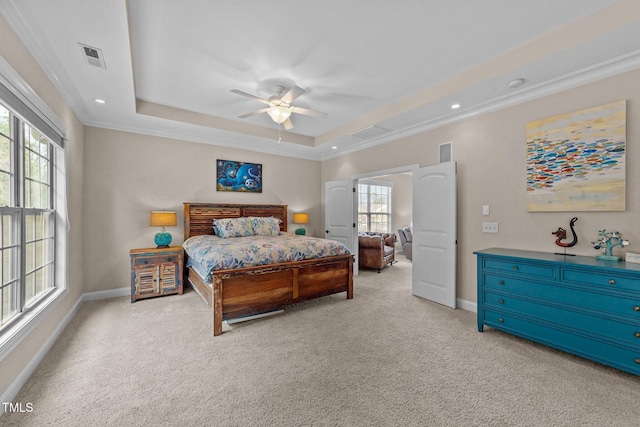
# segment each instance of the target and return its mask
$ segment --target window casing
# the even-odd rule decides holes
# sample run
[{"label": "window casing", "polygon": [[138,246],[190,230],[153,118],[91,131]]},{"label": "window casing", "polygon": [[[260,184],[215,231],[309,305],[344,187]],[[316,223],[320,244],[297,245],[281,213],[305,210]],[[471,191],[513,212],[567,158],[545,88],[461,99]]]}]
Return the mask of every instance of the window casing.
[{"label": "window casing", "polygon": [[392,194],[392,184],[382,182],[371,183],[358,183],[358,232],[369,232],[390,233],[392,220],[391,200]]},{"label": "window casing", "polygon": [[55,281],[56,213],[54,206],[54,145],[45,135],[19,117],[10,109],[0,102],[0,257],[2,262],[0,266],[0,334],[41,302],[56,289]]}]

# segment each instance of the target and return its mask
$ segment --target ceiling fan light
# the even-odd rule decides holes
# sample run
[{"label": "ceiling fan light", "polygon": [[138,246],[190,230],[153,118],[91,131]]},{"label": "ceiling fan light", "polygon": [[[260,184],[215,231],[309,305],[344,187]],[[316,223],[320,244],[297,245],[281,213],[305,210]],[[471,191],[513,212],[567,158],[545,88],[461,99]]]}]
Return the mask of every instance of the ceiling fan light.
[{"label": "ceiling fan light", "polygon": [[273,106],[268,109],[267,113],[275,123],[281,124],[287,120],[291,116],[291,111],[289,107],[279,106]]}]

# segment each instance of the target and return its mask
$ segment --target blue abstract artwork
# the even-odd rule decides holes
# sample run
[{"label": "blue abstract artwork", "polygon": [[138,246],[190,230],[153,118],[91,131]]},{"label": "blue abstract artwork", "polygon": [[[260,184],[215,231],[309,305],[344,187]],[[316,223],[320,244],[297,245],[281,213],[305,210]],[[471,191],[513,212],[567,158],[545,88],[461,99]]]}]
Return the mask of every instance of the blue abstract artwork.
[{"label": "blue abstract artwork", "polygon": [[626,101],[612,103],[528,123],[526,127],[527,211],[625,211]]},{"label": "blue abstract artwork", "polygon": [[247,192],[262,193],[262,164],[249,163],[227,160],[217,159],[216,164],[216,177],[217,191]]}]

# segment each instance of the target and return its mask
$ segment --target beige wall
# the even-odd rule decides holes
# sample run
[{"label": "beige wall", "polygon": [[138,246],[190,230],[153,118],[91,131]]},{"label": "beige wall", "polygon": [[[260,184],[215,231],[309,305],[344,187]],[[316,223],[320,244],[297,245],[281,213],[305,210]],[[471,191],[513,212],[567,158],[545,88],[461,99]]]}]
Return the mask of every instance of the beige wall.
[{"label": "beige wall", "polygon": [[69,243],[69,291],[62,302],[9,354],[0,363],[0,393],[4,392],[13,382],[62,321],[83,292],[83,264],[82,235],[83,152],[84,128],[72,111],[66,104],[63,99],[1,15],[0,16],[0,54],[20,75],[56,114],[66,126],[68,138],[66,152],[69,219],[71,226],[68,237]]},{"label": "beige wall", "polygon": [[[86,226],[84,238],[85,256],[85,291],[90,292],[130,286],[129,249],[153,247],[154,235],[160,230],[149,227],[149,211],[154,210],[173,210],[178,212],[178,226],[166,228],[173,236],[172,246],[183,243],[183,202],[256,203],[286,204],[289,208],[289,232],[297,228],[292,222],[292,213],[304,211],[310,214],[310,222],[306,227],[309,235],[322,236],[323,212],[320,205],[320,162],[310,161],[202,144],[97,128],[87,127],[85,131],[85,203],[84,218]],[[263,193],[249,193],[217,192],[215,185],[216,158],[263,164]]]},{"label": "beige wall", "polygon": [[[516,248],[552,252],[558,251],[551,232],[560,227],[567,228],[571,217],[578,216],[577,229],[579,243],[569,251],[577,254],[593,256],[598,253],[589,243],[596,238],[598,229],[619,230],[632,243],[625,250],[640,253],[640,228],[638,222],[640,211],[640,167],[640,149],[638,124],[640,120],[640,70],[636,70],[503,110],[475,117],[421,134],[331,160],[322,162],[322,182],[349,178],[354,175],[419,163],[421,167],[437,164],[439,143],[453,141],[453,155],[458,164],[458,297],[468,301],[476,301],[476,275],[474,250],[492,247]],[[627,195],[625,212],[588,212],[528,213],[525,204],[526,173],[525,168],[525,125],[529,121],[616,101],[627,99]],[[499,222],[499,234],[486,234],[481,232],[482,221]],[[482,207],[485,203],[491,206],[491,216],[482,216]],[[625,253],[618,248],[614,253]],[[395,149],[388,150],[391,143]]]}]

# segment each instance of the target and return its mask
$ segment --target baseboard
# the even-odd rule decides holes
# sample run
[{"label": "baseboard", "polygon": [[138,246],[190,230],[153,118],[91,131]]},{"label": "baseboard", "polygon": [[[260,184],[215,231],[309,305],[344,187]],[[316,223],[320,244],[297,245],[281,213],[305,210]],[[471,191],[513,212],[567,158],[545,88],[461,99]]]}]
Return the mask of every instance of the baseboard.
[{"label": "baseboard", "polygon": [[456,301],[458,307],[465,310],[477,313],[477,303],[471,301],[465,300],[458,298]]},{"label": "baseboard", "polygon": [[109,290],[86,293],[82,295],[83,301],[90,301],[106,299],[118,297],[129,296],[131,295],[131,287],[124,287],[122,288],[117,288]]},{"label": "baseboard", "polygon": [[[39,350],[20,373],[8,388],[4,391],[0,397],[0,402],[12,402],[26,382],[32,374],[62,333],[71,320],[75,317],[82,303],[86,301],[91,301],[125,296],[129,296],[131,291],[129,287],[123,287],[109,290],[86,293],[82,294],[61,322]],[[0,418],[4,413],[4,404],[0,410]],[[26,404],[28,402],[21,402]]]}]

